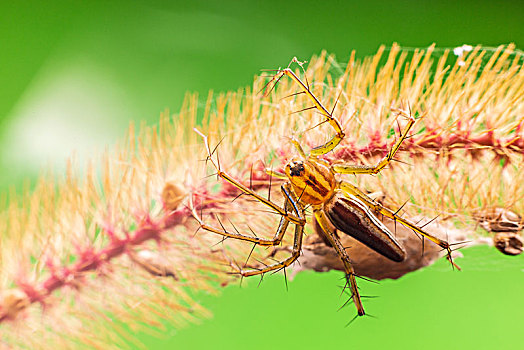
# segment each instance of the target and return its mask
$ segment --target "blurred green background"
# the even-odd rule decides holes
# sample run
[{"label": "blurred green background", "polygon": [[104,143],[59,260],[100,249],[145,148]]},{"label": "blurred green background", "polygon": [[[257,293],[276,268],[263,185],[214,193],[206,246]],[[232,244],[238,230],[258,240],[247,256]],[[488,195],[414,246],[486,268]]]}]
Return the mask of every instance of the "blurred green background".
[{"label": "blurred green background", "polygon": [[[294,55],[305,60],[324,49],[336,54],[339,61],[345,62],[354,48],[360,57],[375,53],[379,45],[397,42],[403,46],[424,48],[434,42],[440,47],[453,47],[465,44],[493,46],[514,42],[521,50],[524,46],[524,1],[409,1],[341,2],[273,1],[255,2],[239,1],[143,2],[131,1],[44,1],[0,2],[0,186],[4,195],[10,186],[20,190],[24,179],[34,181],[41,169],[51,166],[59,172],[64,168],[66,158],[74,152],[80,161],[109,147],[123,137],[130,120],[156,123],[160,112],[168,107],[173,113],[179,109],[186,91],[197,91],[204,97],[210,89],[217,91],[235,90],[250,84],[260,69],[285,66]],[[362,283],[364,294],[381,296],[366,302],[367,311],[378,317],[358,320],[347,328],[343,327],[355,314],[352,308],[336,311],[345,300],[339,297],[340,273],[303,273],[291,282],[287,293],[281,275],[268,276],[258,289],[256,281],[226,288],[220,297],[200,295],[201,302],[214,313],[214,318],[181,330],[166,328],[165,340],[139,335],[148,347],[281,349],[330,347],[373,348],[482,349],[520,347],[523,327],[524,258],[508,258],[484,247],[464,250],[463,273],[452,272],[444,262],[396,281],[385,281],[378,285]]]}]

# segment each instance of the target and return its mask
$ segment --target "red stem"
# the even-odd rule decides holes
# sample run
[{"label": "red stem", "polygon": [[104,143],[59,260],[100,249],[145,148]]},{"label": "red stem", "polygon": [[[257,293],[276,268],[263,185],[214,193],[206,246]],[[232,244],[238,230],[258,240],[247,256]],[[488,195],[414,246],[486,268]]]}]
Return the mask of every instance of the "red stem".
[{"label": "red stem", "polygon": [[[125,238],[119,238],[111,232],[106,232],[111,239],[107,246],[98,251],[91,247],[87,247],[80,251],[78,262],[71,265],[58,268],[51,268],[51,276],[42,282],[35,285],[25,281],[18,281],[18,285],[27,295],[30,303],[38,302],[45,306],[45,299],[56,290],[81,279],[86,272],[96,270],[113,259],[127,252],[130,247],[137,246],[144,242],[152,239],[160,241],[163,232],[178,225],[183,223],[186,218],[191,217],[191,211],[185,207],[166,214],[156,222],[152,222],[149,217],[142,221],[137,229],[130,235],[126,233]],[[423,136],[408,138],[404,143],[402,149],[414,154],[419,153],[424,149],[461,148],[473,152],[477,150],[475,146],[490,147],[499,155],[504,153],[499,151],[503,149],[507,149],[524,154],[524,140],[519,136],[496,140],[492,131],[488,131],[478,136],[472,137],[467,131],[462,134],[454,133],[446,135],[436,131],[427,131]],[[359,148],[350,140],[345,140],[345,145],[337,149],[329,158],[340,160],[353,161],[358,154],[369,155],[382,155],[386,153],[390,146],[386,141],[382,141],[380,137],[372,137],[368,145]],[[237,188],[228,187],[226,182],[221,191],[214,196],[223,198],[236,196]],[[203,203],[208,203],[201,209],[209,209],[215,206],[207,191],[203,191],[198,194]],[[263,172],[252,175],[258,179],[267,179],[267,175]],[[7,319],[7,315],[0,315],[0,322]],[[516,135],[520,135],[520,123],[516,131]],[[278,149],[277,154],[286,152]],[[195,200],[196,204],[200,200]]]}]

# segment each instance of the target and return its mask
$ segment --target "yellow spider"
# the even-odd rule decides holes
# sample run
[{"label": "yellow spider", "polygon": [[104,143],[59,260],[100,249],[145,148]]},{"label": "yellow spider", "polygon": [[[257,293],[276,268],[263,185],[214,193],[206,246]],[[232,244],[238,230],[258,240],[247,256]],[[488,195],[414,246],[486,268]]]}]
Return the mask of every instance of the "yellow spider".
[{"label": "yellow spider", "polygon": [[356,276],[348,255],[331,226],[353,237],[382,255],[396,262],[402,262],[406,255],[405,251],[385,225],[374,214],[379,213],[409,228],[438,245],[447,251],[447,258],[453,266],[458,267],[452,262],[450,244],[426,232],[415,224],[370,198],[355,186],[343,180],[337,180],[335,174],[377,174],[387,166],[393,158],[415,123],[415,119],[411,115],[401,114],[409,120],[405,129],[385,157],[374,166],[347,164],[337,164],[331,165],[318,157],[335,149],[343,139],[345,135],[339,122],[322,104],[311,91],[291,69],[279,69],[269,84],[285,75],[293,80],[314,104],[314,108],[320,112],[336,133],[327,143],[314,148],[307,155],[296,140],[291,140],[300,156],[288,162],[283,173],[267,170],[270,175],[286,181],[281,187],[285,202],[283,207],[261,196],[220,169],[219,164],[213,160],[207,137],[195,129],[198,134],[203,138],[208,155],[208,159],[215,168],[217,175],[247,195],[263,203],[282,216],[274,238],[268,239],[250,236],[207,225],[200,219],[193,208],[193,214],[202,229],[227,237],[251,242],[261,246],[276,246],[280,244],[290,223],[295,225],[294,243],[291,256],[284,260],[259,269],[239,270],[241,276],[252,276],[287,267],[300,257],[304,227],[306,223],[305,208],[309,206],[313,209],[314,216],[320,227],[320,232],[335,250],[344,264],[346,283],[349,287],[359,316],[366,315],[356,283]]}]

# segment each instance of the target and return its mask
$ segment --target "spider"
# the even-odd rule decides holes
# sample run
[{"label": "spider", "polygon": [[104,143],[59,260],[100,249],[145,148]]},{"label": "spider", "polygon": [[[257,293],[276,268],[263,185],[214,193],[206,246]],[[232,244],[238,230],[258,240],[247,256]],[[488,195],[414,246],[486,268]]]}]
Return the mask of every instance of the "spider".
[{"label": "spider", "polygon": [[290,139],[299,155],[286,164],[283,173],[271,170],[265,170],[268,174],[285,181],[281,186],[284,202],[283,207],[265,198],[242,184],[220,168],[219,162],[213,159],[207,136],[195,129],[204,141],[209,160],[215,169],[217,176],[239,189],[242,193],[251,197],[267,206],[282,217],[273,238],[269,239],[245,235],[238,232],[229,232],[224,227],[218,228],[207,225],[198,216],[193,207],[193,214],[202,229],[230,238],[251,242],[260,246],[279,246],[290,223],[295,226],[294,240],[291,255],[284,260],[258,269],[239,269],[239,274],[245,277],[264,274],[270,271],[286,268],[298,259],[301,253],[302,241],[306,219],[305,207],[312,207],[314,217],[320,227],[320,233],[335,250],[344,265],[346,284],[344,288],[348,287],[357,310],[357,316],[364,316],[365,312],[357,285],[355,272],[351,264],[349,256],[332,227],[353,237],[382,255],[396,262],[402,262],[406,256],[406,252],[386,226],[375,215],[380,214],[403,225],[433,242],[447,252],[447,258],[453,267],[457,267],[452,260],[450,244],[426,232],[416,224],[399,216],[397,212],[392,211],[370,197],[355,186],[344,180],[337,180],[336,174],[379,174],[394,158],[401,145],[406,139],[415,122],[415,118],[409,113],[400,112],[407,120],[407,124],[397,140],[387,154],[374,166],[351,164],[331,164],[319,158],[337,147],[345,136],[340,123],[323,105],[310,89],[309,84],[302,81],[289,67],[278,70],[267,86],[275,80],[275,85],[284,76],[290,77],[313,103],[315,108],[334,129],[335,135],[324,144],[311,149],[307,155],[297,140]]}]

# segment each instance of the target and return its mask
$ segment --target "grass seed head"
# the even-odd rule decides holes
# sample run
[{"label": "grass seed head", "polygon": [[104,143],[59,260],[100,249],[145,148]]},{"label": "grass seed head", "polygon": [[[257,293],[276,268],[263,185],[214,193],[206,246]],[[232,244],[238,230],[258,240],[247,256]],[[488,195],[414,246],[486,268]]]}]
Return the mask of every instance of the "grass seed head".
[{"label": "grass seed head", "polygon": [[[72,162],[64,176],[56,182],[51,175],[42,177],[33,191],[10,196],[10,202],[0,216],[0,287],[1,343],[29,348],[72,347],[81,343],[89,347],[127,347],[137,339],[120,325],[131,324],[134,330],[145,324],[156,326],[168,321],[178,328],[209,314],[193,299],[197,291],[213,292],[236,277],[225,273],[232,265],[264,263],[273,256],[255,248],[248,263],[244,261],[253,247],[240,242],[223,242],[215,236],[197,231],[198,223],[191,218],[190,198],[203,221],[218,224],[218,217],[227,229],[272,236],[279,220],[229,186],[205,177],[205,151],[200,139],[192,130],[197,124],[213,145],[223,140],[216,151],[222,169],[278,202],[277,180],[270,178],[261,170],[268,166],[278,171],[296,153],[286,138],[295,137],[306,150],[327,141],[330,131],[317,113],[292,113],[310,106],[304,96],[294,94],[297,88],[285,78],[265,96],[251,91],[262,91],[265,81],[256,78],[253,87],[216,95],[210,93],[202,109],[197,96],[188,95],[180,112],[175,117],[163,112],[157,126],[131,126],[128,135],[116,149],[88,165],[86,175],[78,175]],[[392,110],[409,108],[417,120],[415,131],[398,153],[402,163],[394,164],[377,176],[360,176],[352,179],[363,191],[384,193],[384,204],[394,209],[404,205],[403,216],[430,218],[440,214],[439,221],[447,221],[465,236],[489,235],[476,229],[475,212],[494,207],[509,209],[521,216],[524,211],[524,172],[520,171],[524,152],[524,75],[522,54],[511,45],[494,48],[464,47],[456,52],[430,47],[424,50],[404,50],[395,45],[386,50],[383,46],[376,55],[359,61],[353,53],[346,65],[324,53],[311,59],[305,74],[313,92],[327,106],[336,106],[334,113],[341,121],[346,137],[341,145],[325,157],[325,161],[375,164],[395,141],[404,123]],[[137,251],[150,251],[162,258],[161,266],[176,270],[175,278],[154,277],[146,268],[136,269],[136,264],[155,265],[131,254]],[[380,268],[372,260],[368,267],[375,272]],[[170,179],[186,179],[175,183]]]}]

